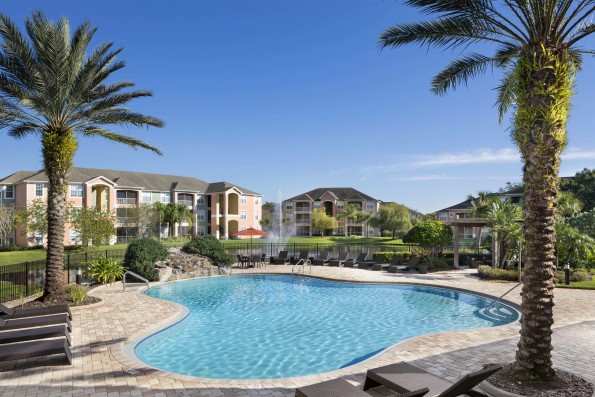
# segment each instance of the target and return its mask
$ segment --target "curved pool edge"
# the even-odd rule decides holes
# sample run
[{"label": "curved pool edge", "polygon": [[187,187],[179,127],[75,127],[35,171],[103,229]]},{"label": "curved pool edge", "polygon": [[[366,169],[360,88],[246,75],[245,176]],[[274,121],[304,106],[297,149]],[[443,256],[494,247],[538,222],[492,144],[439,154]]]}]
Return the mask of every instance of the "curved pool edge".
[{"label": "curved pool edge", "polygon": [[[173,305],[177,310],[172,317],[164,319],[151,327],[137,332],[127,337],[126,340],[111,347],[110,352],[112,356],[124,366],[142,373],[184,381],[200,382],[214,386],[229,385],[249,389],[269,387],[277,387],[281,383],[290,382],[298,387],[311,384],[313,378],[321,378],[328,379],[353,375],[361,373],[372,367],[376,367],[399,361],[407,361],[406,354],[407,350],[400,349],[405,345],[423,343],[424,338],[432,340],[438,337],[445,337],[449,339],[454,335],[458,340],[461,336],[484,332],[489,330],[510,328],[514,330],[514,335],[518,334],[520,314],[520,305],[505,299],[498,300],[498,302],[509,306],[518,312],[518,318],[514,322],[494,327],[475,328],[458,330],[439,331],[417,336],[400,341],[395,344],[364,360],[347,367],[327,372],[296,377],[280,378],[244,379],[207,378],[170,372],[151,366],[138,358],[134,352],[135,347],[140,343],[151,336],[175,325],[184,319],[189,313],[189,309],[180,304],[170,301],[152,297],[146,294],[149,289],[167,284],[214,277],[223,277],[220,275],[201,277],[155,283],[148,288],[139,289],[136,293],[150,300],[155,300]],[[458,291],[490,299],[497,300],[497,296],[460,287],[449,287],[437,284],[396,281],[367,281],[345,280],[335,278],[309,275],[304,275],[300,277],[307,277],[336,282],[360,284],[410,285]],[[272,275],[276,276],[289,275],[284,273],[266,272],[236,274],[231,276]],[[393,358],[388,361],[382,359]]]}]

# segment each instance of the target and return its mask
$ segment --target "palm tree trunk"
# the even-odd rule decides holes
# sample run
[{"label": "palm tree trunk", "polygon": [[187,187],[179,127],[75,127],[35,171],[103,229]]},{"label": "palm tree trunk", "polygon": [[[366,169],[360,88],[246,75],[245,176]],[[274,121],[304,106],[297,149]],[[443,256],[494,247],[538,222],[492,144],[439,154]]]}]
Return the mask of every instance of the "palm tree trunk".
[{"label": "palm tree trunk", "polygon": [[48,301],[58,300],[64,297],[64,236],[67,204],[66,195],[68,184],[67,178],[72,168],[72,161],[78,145],[73,135],[67,132],[63,133],[50,131],[43,134],[42,141],[42,149],[45,171],[49,181],[47,211],[48,228],[47,241],[46,274],[43,300]]},{"label": "palm tree trunk", "polygon": [[523,278],[521,332],[516,355],[515,370],[536,379],[549,380],[555,376],[551,361],[554,287],[555,243],[555,202],[558,189],[558,173],[560,162],[560,154],[566,143],[565,129],[572,87],[573,67],[560,52],[554,49],[535,48],[528,50],[517,66],[519,89],[514,131],[513,135],[520,149],[524,162],[523,179],[525,187],[524,196],[525,221],[524,232],[526,243],[526,266]]}]

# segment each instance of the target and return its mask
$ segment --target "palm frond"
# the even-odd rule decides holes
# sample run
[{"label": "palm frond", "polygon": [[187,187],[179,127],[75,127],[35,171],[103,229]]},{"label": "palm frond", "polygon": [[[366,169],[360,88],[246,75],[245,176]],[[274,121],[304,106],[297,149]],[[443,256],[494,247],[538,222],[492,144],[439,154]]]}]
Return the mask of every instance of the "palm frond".
[{"label": "palm frond", "polygon": [[511,73],[506,73],[500,84],[496,89],[497,93],[497,99],[496,103],[498,107],[499,121],[501,124],[503,121],[505,116],[508,112],[511,107],[515,104],[516,100],[515,93],[516,81],[514,73],[510,72]]},{"label": "palm frond", "polygon": [[595,31],[595,24],[592,22],[588,22],[579,27],[573,34],[569,36],[568,46],[571,47],[577,42],[586,37],[594,33]]},{"label": "palm frond", "polygon": [[35,124],[32,124],[24,122],[23,123],[19,123],[15,125],[11,125],[8,131],[8,135],[14,138],[21,139],[27,135],[31,133],[35,133],[39,132],[39,126]]},{"label": "palm frond", "polygon": [[162,153],[159,149],[140,140],[133,137],[128,136],[112,132],[104,129],[97,126],[89,126],[79,132],[80,135],[87,137],[99,136],[114,142],[122,143],[126,145],[131,147],[136,150],[140,147],[141,148],[149,150],[159,155],[162,155]]}]

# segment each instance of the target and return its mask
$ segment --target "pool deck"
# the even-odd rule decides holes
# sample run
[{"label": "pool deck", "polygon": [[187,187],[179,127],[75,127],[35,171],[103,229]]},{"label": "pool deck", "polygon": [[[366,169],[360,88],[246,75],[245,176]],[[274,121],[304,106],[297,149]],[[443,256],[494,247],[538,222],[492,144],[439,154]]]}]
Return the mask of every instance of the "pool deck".
[{"label": "pool deck", "polygon": [[[184,309],[179,305],[151,298],[141,293],[144,288],[134,287],[122,292],[122,284],[97,288],[91,293],[103,300],[101,304],[73,309],[73,366],[64,365],[64,360],[58,357],[26,360],[0,364],[0,396],[7,397],[91,396],[95,397],[164,396],[294,396],[294,388],[341,376],[353,384],[362,386],[366,369],[401,361],[406,361],[453,381],[468,372],[478,369],[486,362],[508,362],[514,359],[520,326],[516,323],[494,328],[443,332],[413,338],[400,343],[380,354],[356,365],[336,371],[305,377],[269,380],[229,381],[199,378],[168,373],[148,368],[130,359],[122,352],[126,343],[153,330],[171,323],[183,315]],[[563,289],[555,289],[553,355],[554,367],[572,371],[595,383],[595,291]],[[335,280],[425,284],[459,288],[498,297],[516,284],[479,281],[472,270],[428,274],[406,273],[392,274],[349,268],[312,267],[312,275]],[[270,266],[260,269],[233,269],[233,274],[268,273],[291,273],[291,266]],[[395,396],[390,390],[380,387],[369,391],[372,396]],[[506,296],[511,302],[520,303],[519,288]],[[363,311],[367,302],[362,302]]]}]

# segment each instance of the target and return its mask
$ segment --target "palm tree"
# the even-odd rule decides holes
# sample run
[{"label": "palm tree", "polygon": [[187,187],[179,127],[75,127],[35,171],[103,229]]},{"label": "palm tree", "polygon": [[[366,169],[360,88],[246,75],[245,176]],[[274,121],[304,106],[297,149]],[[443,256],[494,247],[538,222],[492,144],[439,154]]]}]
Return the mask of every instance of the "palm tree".
[{"label": "palm tree", "polygon": [[[359,215],[361,211],[360,210],[360,206],[354,203],[345,203],[343,210],[338,213],[338,219],[344,219],[348,220],[351,219],[355,222],[358,222]],[[351,225],[348,225],[348,235],[351,235]]]},{"label": "palm tree", "polygon": [[[522,241],[522,227],[520,221],[522,218],[522,211],[520,206],[511,202],[510,200],[503,200],[497,199],[492,204],[485,216],[493,236],[495,233],[498,237],[496,244],[502,242],[504,246],[504,253],[503,258],[507,259],[509,255],[516,246],[519,241]],[[499,258],[494,258],[495,261],[499,261]]]},{"label": "palm tree", "polygon": [[167,205],[171,208],[168,212],[170,225],[173,235],[173,229],[176,223],[179,224],[185,221],[191,228],[192,224],[192,214],[187,205],[176,203],[171,203]]},{"label": "palm tree", "polygon": [[[566,144],[566,129],[575,74],[580,70],[583,54],[594,52],[577,47],[580,41],[595,32],[595,25],[590,19],[595,10],[595,0],[407,0],[406,4],[419,8],[424,14],[434,14],[436,18],[417,23],[400,24],[389,28],[380,37],[380,47],[397,47],[411,43],[452,49],[461,48],[465,55],[453,61],[432,80],[432,92],[441,95],[489,69],[498,68],[504,73],[498,89],[497,103],[501,122],[507,111],[513,109],[512,136],[518,147],[524,164],[523,170],[526,250],[527,264],[522,295],[522,324],[514,368],[518,375],[544,380],[554,379],[555,374],[551,362],[554,284],[555,201],[558,190],[558,173],[561,153]],[[465,52],[475,44],[486,45],[494,50],[493,55]]]},{"label": "palm tree", "polygon": [[[471,205],[471,207],[468,211],[469,216],[472,218],[485,218],[489,212],[492,206],[492,204],[498,200],[498,197],[488,192],[484,191],[479,191],[476,196],[469,194],[467,197]],[[476,249],[480,252],[481,241],[482,235],[482,228],[480,225],[476,238]]]},{"label": "palm tree", "polygon": [[6,15],[0,15],[0,35],[3,41],[0,48],[0,128],[6,128],[9,136],[20,139],[30,135],[38,135],[41,139],[43,164],[49,181],[47,214],[48,224],[48,234],[44,300],[60,299],[63,295],[64,231],[68,178],[71,171],[79,137],[100,137],[136,148],[143,148],[161,154],[158,149],[132,137],[110,131],[104,126],[113,125],[133,125],[139,127],[155,126],[161,127],[165,124],[157,118],[132,112],[124,106],[135,98],[151,96],[150,91],[142,90],[123,92],[134,84],[130,82],[105,83],[112,73],[124,67],[124,63],[115,59],[122,49],[112,50],[112,43],[102,44],[88,54],[89,44],[96,30],[87,23],[81,24],[71,36],[69,21],[64,18],[57,22],[50,21],[40,12],[35,12],[25,20],[27,39]]}]

